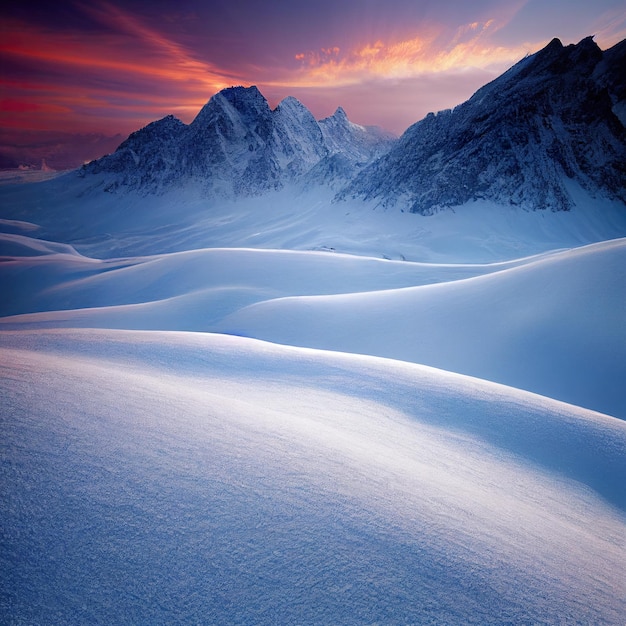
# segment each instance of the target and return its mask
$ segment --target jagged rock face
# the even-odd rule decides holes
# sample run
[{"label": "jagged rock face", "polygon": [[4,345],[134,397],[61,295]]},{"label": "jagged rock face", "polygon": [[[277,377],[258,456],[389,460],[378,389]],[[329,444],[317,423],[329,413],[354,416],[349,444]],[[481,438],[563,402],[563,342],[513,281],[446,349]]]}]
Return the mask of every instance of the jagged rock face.
[{"label": "jagged rock face", "polygon": [[207,193],[225,196],[253,195],[282,187],[286,183],[298,180],[336,153],[344,154],[351,167],[342,182],[347,182],[357,168],[390,145],[391,137],[380,131],[351,124],[344,115],[336,127],[344,129],[339,141],[332,132],[324,132],[323,122],[318,123],[308,109],[293,97],[287,97],[273,111],[257,88],[233,87],[220,92],[210,99],[189,126],[170,116],[153,123],[131,135],[114,153],[83,167],[82,175],[106,172],[116,175],[107,190],[122,188],[140,189],[143,193],[156,193],[192,179],[200,182]]},{"label": "jagged rock face", "polygon": [[479,90],[470,100],[452,110],[429,115],[409,129],[386,155],[363,171],[342,194],[379,200],[385,206],[397,204],[414,212],[425,214],[480,198],[530,209],[568,210],[573,204],[567,180],[574,180],[592,194],[601,193],[626,202],[626,132],[614,111],[624,99],[624,46],[603,53],[589,37],[578,44],[565,47],[556,39],[539,52],[524,59],[496,80]]},{"label": "jagged rock face", "polygon": [[96,174],[104,172],[115,173],[117,177],[108,190],[121,186],[135,187],[152,186],[157,179],[161,185],[173,184],[175,177],[176,144],[184,134],[187,126],[171,115],[148,125],[142,129],[131,134],[118,148],[114,153],[92,162],[82,168],[81,174],[89,173]]},{"label": "jagged rock face", "polygon": [[305,182],[307,186],[324,185],[337,189],[345,186],[346,182],[352,180],[358,172],[375,159],[386,153],[397,140],[394,135],[378,127],[367,127],[350,122],[343,108],[339,107],[332,116],[323,119],[318,122],[329,154],[309,170],[305,178]]},{"label": "jagged rock face", "polygon": [[325,142],[319,125],[309,110],[295,98],[289,97],[282,101],[273,112],[276,124],[272,145],[279,158],[279,165],[294,178],[305,173],[328,154],[328,148]]},{"label": "jagged rock face", "polygon": [[339,107],[333,115],[320,121],[319,124],[325,140],[331,154],[342,154],[358,163],[365,163],[387,152],[396,139],[393,135],[377,127],[366,127],[350,122],[343,108]]},{"label": "jagged rock face", "polygon": [[217,93],[202,110],[190,125],[189,130],[179,148],[183,175],[204,179],[209,188],[215,189],[232,187],[232,191],[237,194],[254,189],[265,190],[273,187],[279,175],[277,164],[270,148],[270,140],[273,128],[272,112],[267,102],[256,88],[235,88]]},{"label": "jagged rock face", "polygon": [[593,77],[601,87],[606,88],[609,93],[613,105],[612,109],[615,114],[621,121],[622,125],[626,127],[626,40],[624,40],[603,53],[603,57],[601,62],[597,64],[594,70]]}]

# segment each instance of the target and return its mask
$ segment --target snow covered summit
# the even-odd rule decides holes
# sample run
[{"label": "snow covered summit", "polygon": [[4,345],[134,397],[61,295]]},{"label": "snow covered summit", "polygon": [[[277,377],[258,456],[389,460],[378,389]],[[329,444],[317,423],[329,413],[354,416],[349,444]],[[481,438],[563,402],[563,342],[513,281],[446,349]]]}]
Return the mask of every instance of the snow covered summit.
[{"label": "snow covered summit", "polygon": [[200,181],[206,194],[227,197],[256,194],[281,188],[287,183],[298,179],[324,160],[338,153],[348,161],[351,174],[373,157],[386,151],[395,138],[379,129],[360,126],[350,123],[343,112],[318,123],[308,109],[294,97],[285,98],[273,111],[258,88],[230,87],[214,95],[188,126],[170,115],[132,134],[115,152],[85,166],[80,173],[85,177],[97,174],[114,175],[106,182],[106,190],[112,191],[122,188],[138,189],[146,193],[156,193],[193,179]]},{"label": "snow covered summit", "polygon": [[396,205],[416,213],[430,214],[443,208],[457,206],[476,199],[487,199],[503,205],[520,206],[525,209],[567,210],[573,207],[576,194],[580,187],[590,196],[603,196],[626,203],[626,130],[624,126],[626,105],[626,41],[603,53],[589,36],[576,45],[563,46],[557,38],[540,51],[522,60],[498,78],[477,91],[469,100],[454,109],[432,114],[409,128],[390,152],[362,172],[343,194],[377,200],[384,206]]}]

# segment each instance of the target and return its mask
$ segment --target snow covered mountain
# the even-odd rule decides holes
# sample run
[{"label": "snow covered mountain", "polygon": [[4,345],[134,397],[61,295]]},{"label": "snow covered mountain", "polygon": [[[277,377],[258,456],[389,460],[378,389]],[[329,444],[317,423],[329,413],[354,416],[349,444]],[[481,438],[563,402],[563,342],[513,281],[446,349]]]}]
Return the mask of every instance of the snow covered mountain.
[{"label": "snow covered mountain", "polygon": [[115,152],[83,167],[80,175],[113,174],[106,184],[108,192],[123,187],[150,193],[160,192],[192,179],[200,181],[206,194],[229,197],[252,195],[281,188],[287,183],[298,179],[320,163],[327,163],[335,157],[345,164],[344,171],[351,176],[362,166],[387,150],[396,138],[380,129],[360,126],[350,122],[342,109],[318,123],[308,109],[294,97],[285,98],[273,111],[257,87],[232,87],[221,91],[210,99],[189,126],[172,116],[161,119],[132,134]]},{"label": "snow covered mountain", "polygon": [[205,196],[232,198],[259,195],[297,181],[307,186],[328,186],[338,191],[338,198],[352,197],[373,200],[384,207],[395,206],[415,213],[428,214],[479,199],[529,209],[570,210],[578,192],[626,203],[626,78],[626,40],[603,53],[589,36],[576,45],[563,46],[557,38],[538,53],[528,56],[455,109],[431,114],[408,129],[399,141],[379,128],[361,126],[350,122],[341,106],[332,116],[317,122],[309,110],[293,96],[285,99],[273,110],[257,88],[231,87],[213,96],[189,126],[170,115],[132,134],[115,152],[83,167],[80,173],[94,187],[93,175],[102,175],[101,186],[108,191],[131,189],[150,194],[165,192],[196,180]]},{"label": "snow covered mountain", "polygon": [[478,198],[529,209],[569,210],[574,204],[573,196],[579,186],[593,196],[603,196],[626,202],[626,75],[626,41],[604,52],[588,37],[576,45],[563,46],[557,38],[539,52],[525,58],[497,79],[483,87],[469,100],[454,109],[432,114],[409,128],[389,153],[363,171],[342,195],[375,199],[384,206],[397,205],[412,212],[430,214],[446,207],[459,206]]},{"label": "snow covered mountain", "polygon": [[319,125],[329,150],[328,156],[320,161],[309,173],[307,177],[307,183],[334,187],[336,183],[342,187],[349,181],[366,165],[386,153],[395,142],[396,138],[379,127],[371,126],[365,127],[350,122],[343,108],[339,107],[333,115],[320,121]]}]

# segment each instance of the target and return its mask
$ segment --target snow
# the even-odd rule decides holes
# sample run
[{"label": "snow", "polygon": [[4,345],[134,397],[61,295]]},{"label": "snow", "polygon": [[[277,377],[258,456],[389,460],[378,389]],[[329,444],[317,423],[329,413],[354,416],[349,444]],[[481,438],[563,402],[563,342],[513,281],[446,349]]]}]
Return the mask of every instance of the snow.
[{"label": "snow", "polygon": [[33,222],[40,226],[37,237],[71,244],[80,252],[90,257],[107,258],[157,254],[204,248],[239,247],[266,249],[325,250],[372,257],[442,263],[490,263],[626,236],[626,215],[621,204],[591,197],[573,183],[569,194],[575,196],[577,207],[569,212],[534,212],[502,207],[486,201],[474,202],[426,218],[356,200],[334,201],[334,192],[318,186],[304,191],[296,186],[239,201],[208,200],[202,196],[202,188],[192,185],[157,196],[145,196],[138,193],[101,193],[107,179],[93,189],[72,173],[42,185],[0,186],[0,202],[5,220]]},{"label": "snow", "polygon": [[0,623],[202,623],[235,624],[565,623],[620,624],[626,611],[626,411],[622,382],[626,377],[626,217],[621,205],[580,194],[572,212],[526,212],[477,201],[425,218],[357,201],[334,202],[332,191],[287,187],[279,192],[233,201],[208,201],[195,186],[157,196],[109,193],[75,184],[72,174],[34,185],[0,186],[0,435],[1,463]]},{"label": "snow", "polygon": [[3,612],[29,622],[396,623],[619,622],[624,612],[624,485],[626,422],[508,388],[421,366],[377,358],[293,348],[215,334],[94,330],[2,332],[3,460]]},{"label": "snow", "polygon": [[70,246],[34,240],[20,235],[0,235],[0,252],[6,256],[0,274],[9,297],[0,306],[0,328],[86,327],[214,332],[258,338],[282,344],[380,356],[429,365],[498,382],[626,419],[623,382],[626,378],[626,326],[623,319],[626,308],[626,238],[493,264],[451,264],[411,263],[314,251],[302,251],[213,248],[146,257],[98,260],[78,255]]},{"label": "snow", "polygon": [[277,298],[252,304],[230,315],[211,329],[221,332],[255,337],[280,343],[382,356],[431,365],[503,383],[604,412],[626,419],[626,400],[623,389],[626,378],[626,288],[626,240],[622,239],[563,252],[473,278],[431,285],[348,294]]}]

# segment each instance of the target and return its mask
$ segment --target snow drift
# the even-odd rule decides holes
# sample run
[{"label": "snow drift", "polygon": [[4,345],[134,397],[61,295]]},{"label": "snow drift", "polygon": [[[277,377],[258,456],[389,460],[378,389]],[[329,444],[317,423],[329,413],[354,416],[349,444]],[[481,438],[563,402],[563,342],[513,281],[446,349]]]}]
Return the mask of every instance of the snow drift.
[{"label": "snow drift", "polygon": [[204,331],[248,336],[284,344],[380,356],[420,363],[499,382],[626,419],[623,382],[626,377],[626,328],[623,317],[626,306],[626,240],[622,239],[503,263],[476,265],[409,263],[326,253],[240,249],[207,249],[174,254],[101,261],[80,256],[70,247],[33,240],[19,235],[0,236],[8,256],[0,266],[0,276],[10,297],[0,306],[0,328],[69,327]]},{"label": "snow drift", "polygon": [[33,622],[134,622],[293,623],[556,622],[617,623],[626,609],[623,596],[626,423],[526,393],[416,365],[374,358],[291,348],[212,334],[87,331],[2,332],[3,466],[2,614]]}]

